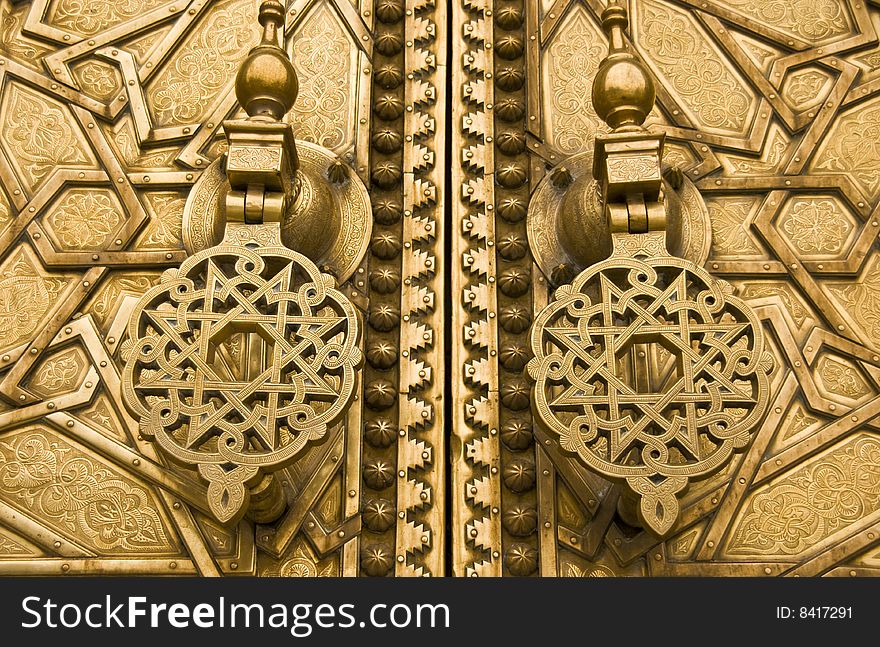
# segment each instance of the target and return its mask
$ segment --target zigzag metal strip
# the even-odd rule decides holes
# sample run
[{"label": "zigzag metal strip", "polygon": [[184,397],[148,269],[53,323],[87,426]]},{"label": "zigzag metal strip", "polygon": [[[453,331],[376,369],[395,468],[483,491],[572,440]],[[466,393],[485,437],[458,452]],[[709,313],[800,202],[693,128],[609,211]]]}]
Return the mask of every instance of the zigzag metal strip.
[{"label": "zigzag metal strip", "polygon": [[458,575],[501,575],[501,528],[498,507],[500,500],[498,421],[497,311],[495,255],[490,241],[494,240],[494,186],[492,173],[494,152],[490,144],[494,126],[490,110],[494,99],[493,85],[484,79],[493,69],[491,51],[485,47],[485,40],[492,32],[491,3],[486,0],[462,0],[460,17],[464,47],[459,60],[466,80],[462,88],[458,136],[461,170],[460,204],[457,208],[462,218],[462,230],[456,246],[462,268],[461,301],[465,314],[461,321],[461,338],[469,352],[461,354],[463,385],[459,384],[461,395],[455,399],[463,403],[465,425],[455,430],[462,442],[462,455],[457,458],[456,471],[462,474],[453,494],[462,511],[470,510],[470,519],[462,519],[455,532],[464,532],[467,545],[473,549],[469,554],[456,554],[454,567]]},{"label": "zigzag metal strip", "polygon": [[407,14],[405,24],[407,43],[405,52],[406,70],[404,132],[408,134],[403,154],[404,200],[401,312],[401,347],[399,416],[401,437],[398,444],[398,512],[402,520],[397,524],[396,541],[397,549],[396,576],[442,574],[442,554],[431,557],[434,528],[443,527],[443,511],[441,505],[433,500],[431,481],[442,474],[442,466],[435,463],[435,453],[443,452],[442,426],[437,419],[441,414],[431,404],[443,387],[434,384],[432,363],[437,361],[434,330],[442,313],[437,311],[438,260],[434,249],[440,242],[437,236],[437,187],[433,174],[444,151],[436,151],[433,138],[437,128],[436,106],[439,92],[433,80],[437,65],[436,47],[439,16],[432,1],[417,3]]}]

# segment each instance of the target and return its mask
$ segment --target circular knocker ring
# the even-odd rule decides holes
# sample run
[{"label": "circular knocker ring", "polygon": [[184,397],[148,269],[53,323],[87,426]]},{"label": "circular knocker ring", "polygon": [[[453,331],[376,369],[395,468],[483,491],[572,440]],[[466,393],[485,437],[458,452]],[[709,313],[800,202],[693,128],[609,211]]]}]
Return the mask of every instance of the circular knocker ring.
[{"label": "circular knocker ring", "polygon": [[328,428],[343,417],[353,396],[357,369],[362,363],[357,315],[351,302],[334,287],[334,279],[301,254],[282,247],[247,248],[225,244],[199,252],[185,261],[178,270],[165,271],[161,283],[141,297],[129,321],[127,341],[123,344],[123,397],[139,421],[142,434],[155,440],[167,454],[182,463],[196,467],[209,484],[208,497],[211,510],[223,523],[237,518],[247,506],[248,486],[257,482],[262,473],[288,465],[310,442],[322,440]]},{"label": "circular knocker ring", "polygon": [[625,249],[628,242],[647,237],[620,236],[614,256],[585,270],[570,284],[557,289],[554,299],[537,317],[530,337],[534,356],[526,369],[535,382],[534,405],[540,420],[558,436],[561,446],[603,476],[624,481],[639,500],[639,520],[662,536],[670,530],[679,514],[678,496],[691,480],[705,477],[727,464],[734,451],[745,447],[767,407],[772,356],[764,350],[762,326],[751,309],[733,294],[730,286],[688,260],[669,256],[661,245],[649,251]]}]

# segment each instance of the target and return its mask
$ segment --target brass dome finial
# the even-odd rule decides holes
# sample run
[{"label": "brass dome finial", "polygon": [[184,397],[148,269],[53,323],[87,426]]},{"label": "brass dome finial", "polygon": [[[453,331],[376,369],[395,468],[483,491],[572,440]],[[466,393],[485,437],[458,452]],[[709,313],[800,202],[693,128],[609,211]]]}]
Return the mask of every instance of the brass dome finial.
[{"label": "brass dome finial", "polygon": [[266,0],[260,5],[259,20],[264,29],[261,43],[251,50],[239,69],[235,84],[235,93],[240,104],[251,118],[281,120],[294,104],[298,90],[298,80],[294,67],[285,52],[279,45],[279,32],[283,31],[284,19],[284,6],[276,0]]},{"label": "brass dome finial", "polygon": [[654,105],[655,89],[651,77],[641,62],[627,50],[624,38],[624,31],[628,25],[627,10],[612,0],[602,14],[602,26],[609,39],[609,54],[601,63],[593,82],[592,93],[593,106],[597,114],[614,130],[639,130]]}]

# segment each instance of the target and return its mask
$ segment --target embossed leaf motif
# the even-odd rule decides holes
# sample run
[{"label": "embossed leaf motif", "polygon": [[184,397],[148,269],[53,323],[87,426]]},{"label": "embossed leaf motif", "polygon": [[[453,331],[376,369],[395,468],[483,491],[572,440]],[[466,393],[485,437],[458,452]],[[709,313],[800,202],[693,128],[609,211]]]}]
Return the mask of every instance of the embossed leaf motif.
[{"label": "embossed leaf motif", "polygon": [[79,535],[99,550],[110,552],[141,551],[152,552],[168,550],[170,546],[154,503],[145,490],[113,474],[80,452],[50,439],[42,431],[21,434],[10,443],[0,442],[0,482],[3,486],[2,494],[14,497],[29,509]]},{"label": "embossed leaf motif", "polygon": [[117,228],[122,219],[107,193],[87,192],[70,193],[50,218],[56,234],[65,246],[75,249],[90,249],[103,246],[112,232]]},{"label": "embossed leaf motif", "polygon": [[833,202],[829,200],[805,200],[794,203],[788,218],[784,220],[783,227],[789,238],[802,253],[835,253],[840,251],[851,227],[848,221],[838,213]]},{"label": "embossed leaf motif", "polygon": [[75,355],[68,355],[47,363],[44,369],[39,375],[35,382],[51,389],[55,389],[61,386],[70,386],[78,373],[80,367]]},{"label": "embossed leaf motif", "polygon": [[14,155],[21,163],[34,185],[41,180],[57,165],[88,163],[89,159],[74,136],[69,120],[60,108],[16,85],[11,85],[12,100],[5,117],[8,121],[9,128],[5,131],[8,144],[11,148]]}]

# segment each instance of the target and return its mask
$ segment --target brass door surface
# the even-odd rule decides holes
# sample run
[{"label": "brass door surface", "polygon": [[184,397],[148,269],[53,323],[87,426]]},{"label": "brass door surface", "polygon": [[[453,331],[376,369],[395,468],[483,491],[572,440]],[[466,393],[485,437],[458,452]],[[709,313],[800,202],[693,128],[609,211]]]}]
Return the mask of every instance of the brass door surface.
[{"label": "brass door surface", "polygon": [[[628,485],[589,468],[548,429],[534,407],[534,323],[565,286],[604,257],[594,225],[598,192],[591,178],[597,142],[611,131],[592,104],[591,87],[609,48],[599,0],[287,0],[279,42],[299,77],[295,103],[281,122],[292,126],[303,184],[297,194],[343,229],[337,265],[315,261],[315,271],[335,275],[339,299],[353,306],[355,384],[343,414],[295,456],[247,481],[236,514],[216,514],[231,493],[158,443],[124,397],[132,327],[144,299],[193,257],[192,197],[217,177],[250,114],[237,101],[235,77],[264,33],[258,0],[0,0],[0,575],[500,576],[875,575],[880,568],[880,338],[880,212],[880,5],[864,0],[628,0],[623,43],[652,79],[657,94],[645,137],[664,134],[662,165],[672,251],[727,284],[759,324],[767,360],[766,410],[727,461],[695,476],[672,501],[677,513],[659,533],[631,514]],[[664,346],[645,344],[646,389],[659,391],[675,372]],[[220,353],[230,365],[251,360],[240,328]],[[270,245],[244,234],[239,245]]]}]

